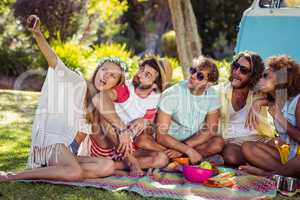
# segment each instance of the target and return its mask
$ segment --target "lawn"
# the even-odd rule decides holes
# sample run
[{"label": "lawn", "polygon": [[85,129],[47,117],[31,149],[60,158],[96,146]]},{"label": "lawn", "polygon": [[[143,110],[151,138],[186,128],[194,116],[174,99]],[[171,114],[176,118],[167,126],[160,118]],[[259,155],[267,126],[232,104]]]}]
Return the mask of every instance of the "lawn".
[{"label": "lawn", "polygon": [[[31,92],[0,90],[0,171],[15,171],[24,169],[29,151],[30,146],[31,128],[33,118],[39,95],[39,93]],[[25,199],[35,200],[50,199],[78,200],[99,199],[114,199],[118,200],[141,199],[155,199],[153,198],[143,198],[133,193],[121,192],[116,192],[112,193],[100,189],[53,185],[47,184],[34,184],[10,182],[12,183],[0,183],[0,200]],[[300,197],[296,198],[286,198],[279,195],[276,199],[300,199]]]}]

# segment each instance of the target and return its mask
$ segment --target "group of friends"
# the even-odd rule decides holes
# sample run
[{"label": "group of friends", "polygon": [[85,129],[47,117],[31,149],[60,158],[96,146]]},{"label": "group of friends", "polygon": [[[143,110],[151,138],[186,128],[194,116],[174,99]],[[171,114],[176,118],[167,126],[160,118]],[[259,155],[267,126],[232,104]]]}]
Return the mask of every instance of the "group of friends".
[{"label": "group of friends", "polygon": [[[37,24],[31,30],[39,48],[49,64],[49,68],[42,90],[32,129],[32,143],[26,171],[12,173],[0,172],[0,181],[7,181],[23,179],[42,179],[72,181],[118,175],[144,176],[146,169],[166,167],[173,159],[180,157],[188,157],[191,163],[195,164],[210,156],[222,155],[225,165],[237,167],[250,173],[265,176],[276,174],[295,177],[300,177],[300,89],[300,65],[288,56],[284,55],[270,57],[265,62],[257,53],[245,51],[235,56],[230,67],[229,80],[224,83],[218,83],[219,75],[218,69],[213,59],[201,56],[193,60],[193,66],[189,68],[190,75],[188,79],[171,85],[172,69],[168,60],[151,57],[144,58],[138,70],[131,80],[126,79],[126,63],[115,57],[103,58],[98,64],[90,80],[86,81],[81,75],[69,69],[50,47]],[[284,154],[280,149],[284,143],[288,149]],[[30,23],[37,16],[30,16],[27,23]],[[287,159],[283,160],[284,155]]]}]

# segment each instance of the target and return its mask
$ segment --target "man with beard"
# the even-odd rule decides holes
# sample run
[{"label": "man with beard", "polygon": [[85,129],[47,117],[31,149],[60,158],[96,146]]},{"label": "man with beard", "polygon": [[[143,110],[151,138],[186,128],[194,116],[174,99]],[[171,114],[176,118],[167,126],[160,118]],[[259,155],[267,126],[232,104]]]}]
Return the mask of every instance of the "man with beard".
[{"label": "man with beard", "polygon": [[172,75],[172,69],[169,63],[165,60],[153,58],[145,59],[140,65],[139,69],[132,80],[122,85],[115,88],[111,92],[98,94],[99,102],[96,95],[94,105],[100,112],[103,118],[101,124],[101,128],[106,135],[94,134],[89,136],[88,155],[95,157],[108,157],[116,161],[116,169],[130,168],[130,175],[138,176],[143,175],[142,169],[149,168],[157,168],[165,166],[168,162],[168,159],[164,153],[156,150],[163,148],[155,142],[151,134],[153,133],[151,125],[155,117],[160,96],[162,91],[166,88],[168,83],[170,83]]},{"label": "man with beard", "polygon": [[245,160],[241,151],[241,146],[244,142],[251,141],[255,141],[268,142],[274,134],[271,127],[268,125],[267,118],[267,112],[266,108],[261,109],[259,115],[259,123],[257,124],[247,121],[250,109],[254,101],[260,97],[254,94],[253,90],[260,78],[264,70],[264,64],[262,58],[257,54],[253,52],[241,52],[235,58],[231,66],[231,71],[229,79],[230,82],[223,85],[218,85],[222,104],[221,113],[221,133],[225,141],[225,146],[223,152],[222,151],[225,164],[235,166],[245,164]]}]

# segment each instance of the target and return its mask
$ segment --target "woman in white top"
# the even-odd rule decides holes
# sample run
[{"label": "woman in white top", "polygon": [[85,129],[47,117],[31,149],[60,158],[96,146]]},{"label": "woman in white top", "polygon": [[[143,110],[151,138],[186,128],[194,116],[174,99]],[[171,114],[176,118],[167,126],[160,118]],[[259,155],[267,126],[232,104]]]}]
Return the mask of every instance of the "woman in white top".
[{"label": "woman in white top", "polygon": [[104,90],[108,90],[124,82],[124,68],[127,66],[117,58],[107,58],[100,62],[92,78],[87,91],[87,84],[83,77],[66,67],[51,48],[41,32],[39,26],[39,19],[32,14],[27,21],[33,34],[38,46],[48,62],[49,67],[46,79],[42,89],[38,107],[36,113],[32,131],[32,143],[30,155],[28,161],[27,170],[16,173],[4,173],[0,174],[0,181],[6,181],[24,179],[41,179],[73,181],[89,178],[94,178],[112,175],[114,171],[114,165],[113,161],[105,158],[80,157],[73,154],[75,139],[76,135],[89,134],[92,132],[92,123],[94,133],[99,121],[99,113],[93,109],[92,103],[94,94]]}]

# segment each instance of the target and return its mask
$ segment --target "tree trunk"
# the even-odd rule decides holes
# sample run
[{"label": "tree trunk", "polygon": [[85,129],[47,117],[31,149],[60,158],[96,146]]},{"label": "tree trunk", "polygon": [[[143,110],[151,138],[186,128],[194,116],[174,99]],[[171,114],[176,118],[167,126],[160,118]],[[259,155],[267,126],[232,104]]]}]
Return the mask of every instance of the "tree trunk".
[{"label": "tree trunk", "polygon": [[176,33],[176,43],[179,59],[183,68],[183,72],[184,78],[188,78],[188,68],[192,66],[193,58],[197,57],[201,55],[201,49],[202,47],[200,37],[198,33],[197,25],[191,2],[190,0],[168,0],[170,10],[172,18],[173,27]]}]

